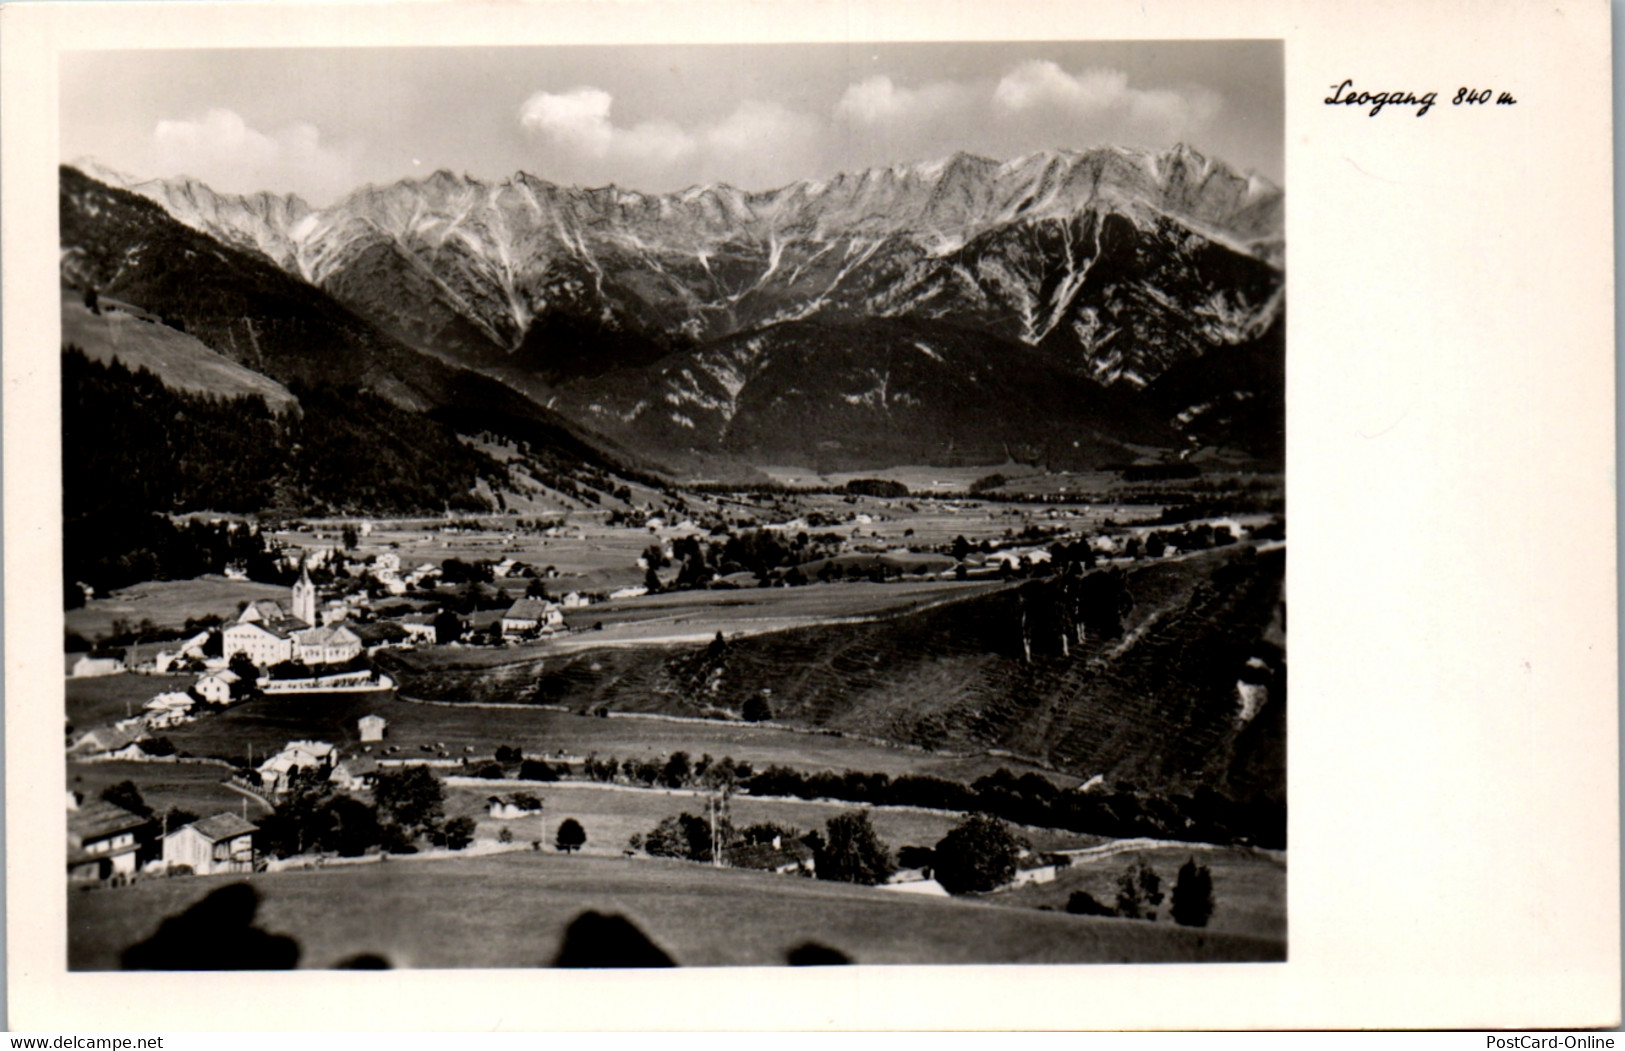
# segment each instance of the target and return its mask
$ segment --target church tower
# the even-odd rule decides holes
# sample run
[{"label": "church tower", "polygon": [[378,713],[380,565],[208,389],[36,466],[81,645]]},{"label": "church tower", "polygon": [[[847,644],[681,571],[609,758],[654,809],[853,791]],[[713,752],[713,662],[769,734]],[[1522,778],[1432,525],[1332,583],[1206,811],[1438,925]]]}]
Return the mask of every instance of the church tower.
[{"label": "church tower", "polygon": [[292,586],[292,600],[291,615],[312,627],[318,625],[316,613],[316,589],[309,577],[307,568],[302,563],[300,579]]}]

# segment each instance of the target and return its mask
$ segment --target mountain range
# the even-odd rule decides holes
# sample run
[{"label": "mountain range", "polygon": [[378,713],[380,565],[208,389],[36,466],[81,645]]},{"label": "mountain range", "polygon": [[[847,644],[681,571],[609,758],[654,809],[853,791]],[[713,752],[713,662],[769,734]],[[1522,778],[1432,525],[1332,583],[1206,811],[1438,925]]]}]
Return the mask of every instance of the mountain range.
[{"label": "mountain range", "polygon": [[[1284,361],[1283,192],[1182,145],[1162,152],[1110,148],[1045,152],[1005,162],[960,153],[936,163],[891,166],[757,192],[708,185],[668,194],[561,187],[524,173],[494,183],[448,172],[358,190],[322,209],[293,196],[220,194],[193,179],[140,180],[89,167],[100,180],[155,202],[167,217],[213,244],[204,254],[281,273],[291,298],[318,296],[335,341],[291,351],[308,369],[355,371],[364,358],[366,381],[424,409],[446,401],[423,386],[477,376],[570,422],[573,432],[676,468],[687,453],[833,468],[917,462],[1002,462],[1011,456],[1063,466],[1096,466],[1204,444],[1225,444],[1267,461],[1279,458]],[[102,216],[64,209],[64,282],[113,281],[120,296],[164,315],[129,289],[126,272],[100,247]],[[251,368],[263,331],[221,315],[203,322]],[[64,168],[64,185],[93,181]]]}]

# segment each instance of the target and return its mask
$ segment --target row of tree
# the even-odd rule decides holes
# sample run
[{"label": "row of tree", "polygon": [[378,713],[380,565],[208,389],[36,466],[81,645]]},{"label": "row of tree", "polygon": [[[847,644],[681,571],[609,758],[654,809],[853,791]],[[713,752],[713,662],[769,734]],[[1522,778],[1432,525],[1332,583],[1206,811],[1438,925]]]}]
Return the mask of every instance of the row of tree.
[{"label": "row of tree", "polygon": [[905,861],[911,867],[925,866],[943,887],[952,894],[984,893],[1008,884],[1015,875],[1017,858],[1026,845],[1000,820],[979,814],[968,815],[931,848],[904,847],[899,854],[879,837],[866,810],[856,809],[828,818],[823,829],[804,833],[775,823],[763,823],[736,830],[725,816],[702,816],[686,812],[667,817],[646,834],[633,836],[629,846],[652,855],[706,863],[727,855],[728,849],[780,840],[800,842],[812,852],[812,874],[820,880],[871,885],[885,883]]},{"label": "row of tree", "polygon": [[809,774],[773,764],[750,777],[743,785],[753,795],[839,800],[870,805],[911,806],[985,814],[1021,824],[1121,838],[1140,836],[1227,844],[1244,842],[1271,848],[1285,848],[1285,807],[1266,800],[1240,802],[1204,786],[1190,793],[1153,795],[1122,782],[1110,789],[1066,790],[1036,772],[1017,776],[1003,768],[968,785],[928,775],[910,774],[892,778],[884,773],[822,771]]}]

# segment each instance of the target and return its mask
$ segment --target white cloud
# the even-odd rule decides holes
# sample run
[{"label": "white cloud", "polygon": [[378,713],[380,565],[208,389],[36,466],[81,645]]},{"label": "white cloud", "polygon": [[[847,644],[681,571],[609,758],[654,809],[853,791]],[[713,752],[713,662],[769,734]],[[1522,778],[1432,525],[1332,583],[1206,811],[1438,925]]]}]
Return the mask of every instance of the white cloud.
[{"label": "white cloud", "polygon": [[992,103],[997,116],[1028,123],[1098,125],[1116,128],[1121,136],[1152,140],[1184,137],[1206,126],[1220,112],[1221,99],[1209,89],[1141,89],[1130,86],[1125,72],[1107,69],[1094,69],[1071,75],[1052,61],[1029,61],[1012,70],[993,89]]},{"label": "white cloud", "polygon": [[722,117],[682,124],[658,119],[624,126],[614,121],[614,96],[599,87],[583,86],[559,93],[535,92],[519,108],[519,122],[545,150],[537,170],[556,181],[596,185],[612,181],[642,189],[671,190],[691,183],[726,182],[754,190],[864,167],[934,159],[962,149],[1004,159],[1048,148],[1085,148],[1102,143],[1162,147],[1184,138],[1199,144],[1221,108],[1221,97],[1207,88],[1135,87],[1121,70],[1093,69],[1072,73],[1049,61],[1031,61],[1012,68],[999,78],[902,84],[880,74],[853,83],[826,109],[745,100]]},{"label": "white cloud", "polygon": [[977,92],[972,87],[948,82],[932,82],[917,88],[899,87],[886,75],[876,75],[849,86],[835,106],[836,121],[869,128],[892,126],[921,121],[936,121],[949,114],[960,113],[975,106]]},{"label": "white cloud", "polygon": [[165,175],[189,175],[200,179],[219,192],[250,193],[269,188],[297,192],[319,205],[353,186],[353,150],[336,149],[322,142],[319,128],[307,122],[294,122],[269,132],[258,131],[231,109],[214,108],[195,120],[159,120],[154,129],[149,146],[154,169]]},{"label": "white cloud", "polygon": [[536,92],[520,106],[519,122],[548,149],[549,169],[564,177],[592,182],[619,181],[635,186],[651,185],[671,189],[685,182],[718,180],[753,185],[763,178],[787,181],[798,176],[786,173],[785,165],[807,162],[807,152],[820,136],[820,121],[780,105],[746,101],[722,118],[685,128],[671,121],[648,121],[629,126],[616,125],[612,115],[614,100],[610,93],[595,87],[579,87],[563,93]]}]

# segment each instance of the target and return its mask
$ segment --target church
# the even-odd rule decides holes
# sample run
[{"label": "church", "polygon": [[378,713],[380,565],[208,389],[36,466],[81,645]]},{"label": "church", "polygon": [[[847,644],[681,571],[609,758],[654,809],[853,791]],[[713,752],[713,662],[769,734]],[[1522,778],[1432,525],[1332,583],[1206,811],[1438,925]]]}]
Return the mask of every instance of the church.
[{"label": "church", "polygon": [[273,600],[259,600],[246,606],[236,622],[227,626],[222,633],[224,656],[229,659],[239,653],[244,654],[257,666],[264,668],[292,660],[313,666],[346,662],[359,655],[364,647],[357,633],[342,625],[317,626],[316,589],[305,567],[301,567],[300,579],[292,585],[291,612]]}]

